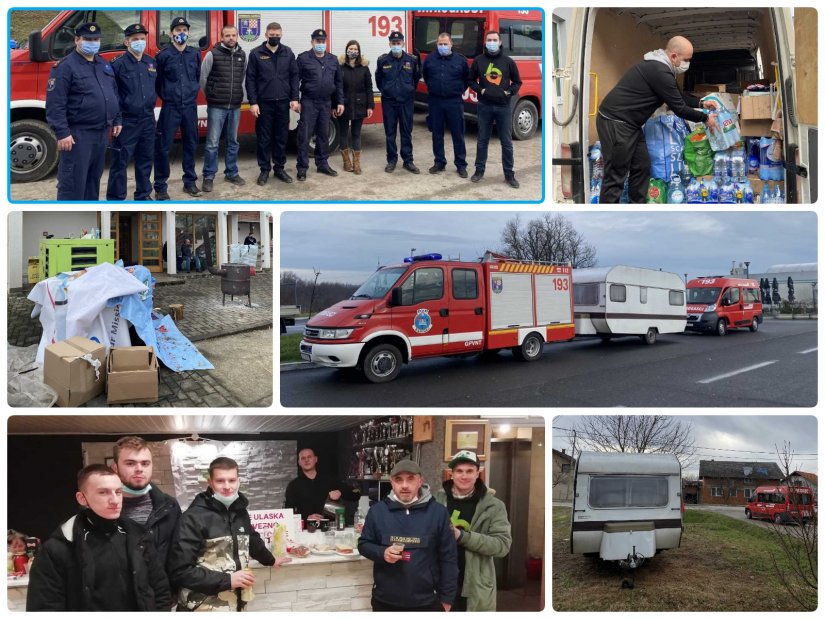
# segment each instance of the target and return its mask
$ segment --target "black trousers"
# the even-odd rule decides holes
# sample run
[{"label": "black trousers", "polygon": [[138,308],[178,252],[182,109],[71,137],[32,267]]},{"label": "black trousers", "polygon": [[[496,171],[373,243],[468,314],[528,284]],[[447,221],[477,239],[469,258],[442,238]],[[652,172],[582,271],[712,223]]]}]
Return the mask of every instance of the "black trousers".
[{"label": "black trousers", "polygon": [[260,114],[256,121],[255,126],[257,142],[257,160],[260,171],[269,173],[271,167],[273,171],[284,169],[286,162],[286,149],[289,132],[290,108],[288,99],[267,101],[259,101]]},{"label": "black trousers", "polygon": [[649,184],[651,163],[642,128],[618,121],[605,119],[599,112],[596,122],[597,130],[604,159],[604,173],[600,195],[600,204],[619,204],[625,177],[629,173],[629,199],[631,203],[638,204],[645,203]]},{"label": "black trousers", "polygon": [[430,605],[419,607],[408,607],[391,605],[379,600],[373,595],[371,599],[371,603],[373,612],[443,612],[443,606],[437,601]]}]

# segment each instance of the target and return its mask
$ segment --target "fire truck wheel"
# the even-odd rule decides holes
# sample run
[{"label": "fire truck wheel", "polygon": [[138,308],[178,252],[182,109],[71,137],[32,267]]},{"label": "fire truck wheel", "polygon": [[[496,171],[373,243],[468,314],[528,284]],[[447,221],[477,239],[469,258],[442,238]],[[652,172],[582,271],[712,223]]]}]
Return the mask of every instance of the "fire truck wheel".
[{"label": "fire truck wheel", "polygon": [[752,514],[750,510],[746,510],[746,518],[748,519],[752,519]]},{"label": "fire truck wheel", "polygon": [[535,361],[541,357],[544,343],[541,337],[535,333],[529,333],[524,339],[520,347],[515,348],[514,350],[518,358],[523,361]]},{"label": "fire truck wheel", "polygon": [[391,381],[397,376],[400,371],[402,360],[400,351],[393,344],[379,344],[367,351],[364,357],[362,365],[363,374],[368,381],[374,383],[382,383]]},{"label": "fire truck wheel", "polygon": [[750,324],[749,328],[751,332],[757,332],[759,327],[759,322],[757,317],[753,317],[751,325]]},{"label": "fire truck wheel", "polygon": [[774,523],[778,525],[783,523],[783,519],[780,513],[776,513],[774,516]]},{"label": "fire truck wheel", "polygon": [[727,325],[725,319],[719,319],[716,326],[716,334],[721,337],[726,335],[727,331]]},{"label": "fire truck wheel", "polygon": [[644,336],[641,336],[644,343],[648,345],[652,345],[656,343],[657,337],[657,331],[654,327],[649,328]]},{"label": "fire truck wheel", "polygon": [[[337,119],[331,117],[329,125],[329,143],[328,150],[329,154],[336,152],[339,144],[339,131],[340,131]],[[310,138],[308,148],[308,153],[310,157],[314,157],[315,153],[316,139],[314,132]]]},{"label": "fire truck wheel", "polygon": [[58,164],[58,154],[56,137],[47,124],[41,121],[32,119],[24,119],[12,123],[9,155],[11,168],[11,181],[15,183],[32,182],[41,180],[50,174]]},{"label": "fire truck wheel", "polygon": [[531,139],[535,134],[537,130],[539,122],[539,115],[536,105],[527,99],[521,99],[515,106],[513,110],[512,123],[512,136],[514,140],[521,141]]}]

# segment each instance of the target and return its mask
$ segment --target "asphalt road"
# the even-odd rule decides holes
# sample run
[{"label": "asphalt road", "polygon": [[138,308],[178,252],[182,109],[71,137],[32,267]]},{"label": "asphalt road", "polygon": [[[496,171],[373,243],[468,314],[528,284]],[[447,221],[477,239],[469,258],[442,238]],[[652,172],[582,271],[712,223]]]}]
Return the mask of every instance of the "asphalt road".
[{"label": "asphalt road", "polygon": [[[543,158],[541,127],[530,141],[514,141],[515,174],[520,183],[520,189],[514,189],[505,183],[501,166],[501,148],[495,130],[489,146],[485,176],[479,184],[458,177],[452,164],[453,150],[449,132],[445,138],[446,157],[449,163],[446,171],[436,175],[428,174],[428,168],[433,165],[432,139],[426,125],[426,113],[415,112],[413,133],[413,156],[421,173],[416,175],[401,169],[401,161],[392,175],[384,172],[386,162],[384,129],[382,124],[364,125],[362,132],[362,176],[343,172],[340,151],[330,154],[330,165],[340,173],[334,179],[317,173],[312,157],[306,181],[285,184],[270,176],[267,186],[259,187],[255,182],[259,173],[256,158],[256,143],[254,135],[240,137],[239,173],[247,181],[245,186],[237,187],[224,181],[223,148],[219,154],[219,167],[212,192],[193,199],[182,191],[181,145],[176,141],[171,151],[169,193],[173,201],[195,202],[212,201],[316,201],[320,203],[387,200],[394,201],[538,201],[542,199]],[[55,200],[57,188],[56,171],[42,181],[10,185],[9,197],[12,201]],[[469,174],[473,175],[478,131],[475,123],[467,120],[465,138]],[[290,143],[287,152],[286,171],[295,178],[297,149]],[[199,177],[198,186],[202,185],[204,139],[201,138],[196,155],[196,171]],[[127,173],[127,196],[131,200],[134,192],[134,173],[131,163]],[[105,200],[109,168],[107,163],[101,182],[101,200]]]},{"label": "asphalt road", "polygon": [[746,330],[730,331],[726,337],[694,333],[661,336],[654,346],[646,346],[637,338],[623,338],[603,345],[599,340],[585,339],[545,346],[543,358],[531,363],[517,362],[508,350],[494,357],[442,358],[415,361],[403,367],[399,377],[389,384],[368,384],[357,374],[306,365],[297,370],[281,372],[280,396],[283,406],[404,406],[521,407],[526,406],[563,407],[597,406],[602,407],[814,407],[817,402],[817,321],[766,320],[757,334]]}]

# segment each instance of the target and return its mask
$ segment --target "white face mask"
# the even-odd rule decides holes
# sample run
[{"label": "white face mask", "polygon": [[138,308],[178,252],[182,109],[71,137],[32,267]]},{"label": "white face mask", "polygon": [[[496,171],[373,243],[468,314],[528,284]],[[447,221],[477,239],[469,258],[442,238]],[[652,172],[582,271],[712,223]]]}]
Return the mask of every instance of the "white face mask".
[{"label": "white face mask", "polygon": [[678,74],[684,73],[689,69],[690,63],[689,61],[682,61],[680,65],[676,67],[675,68],[675,72]]}]

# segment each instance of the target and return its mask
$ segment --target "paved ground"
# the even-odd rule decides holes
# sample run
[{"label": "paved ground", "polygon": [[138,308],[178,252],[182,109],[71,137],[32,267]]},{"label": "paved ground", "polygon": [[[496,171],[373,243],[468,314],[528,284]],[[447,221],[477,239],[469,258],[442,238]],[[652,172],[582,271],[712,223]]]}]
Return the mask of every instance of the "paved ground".
[{"label": "paved ground", "polygon": [[[508,350],[491,358],[438,358],[415,361],[403,367],[396,381],[385,384],[367,384],[360,375],[326,368],[281,372],[280,385],[281,402],[285,406],[387,406],[473,406],[477,407],[556,406],[761,407],[815,406],[817,402],[817,320],[765,320],[757,334],[744,330],[731,331],[726,337],[691,333],[661,336],[654,346],[645,346],[636,338],[621,338],[606,344],[589,338],[545,346],[544,357],[532,363],[517,362]],[[314,367],[308,364],[283,366],[282,370]]]},{"label": "paved ground", "polygon": [[[182,192],[180,160],[181,149],[178,143],[173,146],[169,192],[173,201],[224,201],[257,200],[337,202],[351,202],[355,200],[452,201],[480,201],[484,200],[537,201],[542,200],[543,155],[541,131],[537,132],[533,139],[514,143],[516,176],[522,186],[517,190],[505,185],[501,168],[501,149],[495,131],[490,143],[485,179],[476,184],[458,177],[452,164],[452,144],[448,133],[446,138],[447,170],[439,175],[429,175],[426,170],[433,164],[431,135],[426,128],[425,114],[418,112],[414,119],[413,142],[415,164],[423,171],[420,175],[414,175],[398,167],[392,175],[383,171],[386,161],[383,125],[366,125],[362,132],[362,176],[342,172],[342,157],[338,151],[329,157],[332,167],[339,171],[339,177],[331,178],[316,173],[314,162],[310,164],[307,180],[287,185],[270,177],[268,184],[263,188],[254,184],[259,172],[256,161],[254,136],[242,136],[238,170],[248,185],[238,188],[223,181],[223,154],[213,192],[197,200]],[[56,194],[56,173],[39,182],[11,185],[9,193],[11,201],[53,199]],[[477,128],[474,122],[468,121],[466,133],[467,157],[471,176],[476,152]],[[293,145],[287,152],[287,171],[295,177],[296,152]],[[197,153],[196,170],[201,176],[204,144],[202,139]],[[134,191],[133,171],[130,167],[127,196],[132,196]],[[101,199],[105,199],[105,191],[108,175],[108,165],[101,182]]]},{"label": "paved ground", "polygon": [[[155,287],[154,306],[166,310],[171,303],[183,303],[185,317],[177,323],[179,330],[193,342],[216,369],[211,371],[193,371],[176,373],[161,365],[160,374],[159,402],[149,405],[128,405],[124,406],[183,407],[216,407],[267,406],[271,404],[273,384],[272,375],[272,272],[259,272],[252,280],[252,308],[245,307],[246,297],[236,297],[233,303],[227,295],[226,306],[221,306],[220,280],[214,276],[193,276],[161,283]],[[33,303],[25,299],[27,292],[11,292],[8,297],[8,343],[15,346],[28,346],[39,342],[42,332],[39,320],[30,318]],[[106,406],[105,397],[92,400],[87,406]]]}]

